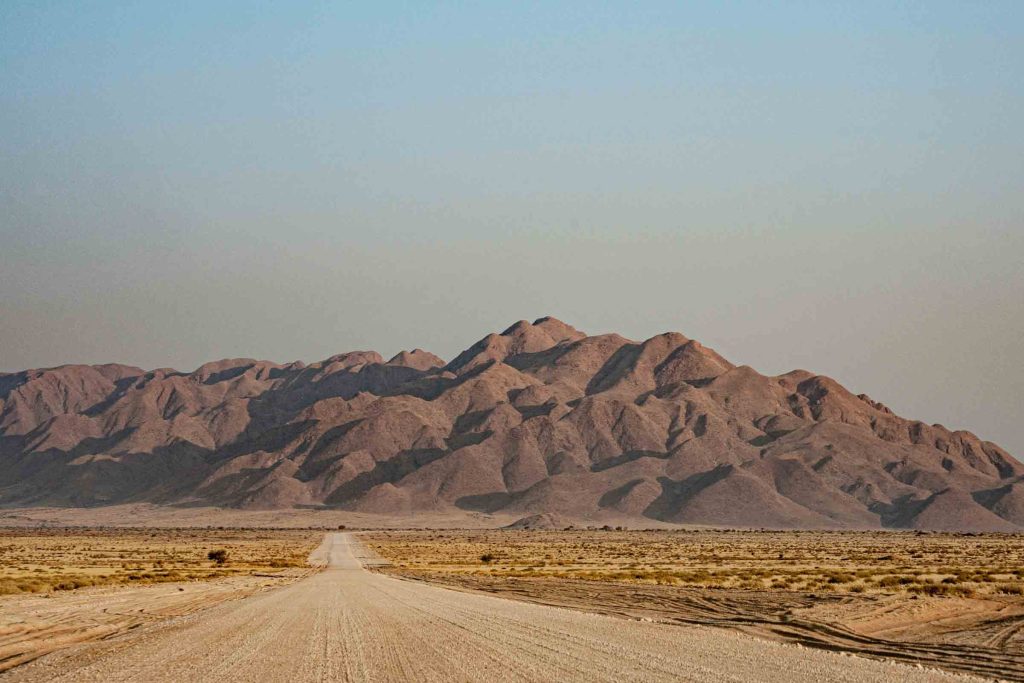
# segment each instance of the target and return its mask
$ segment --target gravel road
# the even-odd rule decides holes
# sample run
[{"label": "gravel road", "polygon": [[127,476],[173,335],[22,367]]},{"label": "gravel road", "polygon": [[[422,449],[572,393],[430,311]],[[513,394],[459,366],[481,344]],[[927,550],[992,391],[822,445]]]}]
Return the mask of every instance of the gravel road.
[{"label": "gravel road", "polygon": [[7,672],[0,681],[144,681],[148,683],[203,681],[249,681],[265,683],[302,683],[308,681],[805,681],[965,681],[961,676],[771,643],[717,629],[646,623],[454,591],[366,572],[361,564],[362,546],[348,534],[331,534],[312,558],[328,565],[326,570],[299,582],[100,642],[68,649]]}]

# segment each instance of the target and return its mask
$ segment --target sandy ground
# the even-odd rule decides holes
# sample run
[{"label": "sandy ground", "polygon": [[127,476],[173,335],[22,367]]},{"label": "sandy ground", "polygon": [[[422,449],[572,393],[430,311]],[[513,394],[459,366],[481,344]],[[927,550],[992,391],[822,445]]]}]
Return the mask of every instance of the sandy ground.
[{"label": "sandy ground", "polygon": [[110,637],[149,624],[156,623],[286,584],[309,575],[314,569],[281,571],[273,575],[240,576],[210,581],[179,582],[141,586],[120,586],[84,589],[54,593],[5,596],[0,601],[0,672],[46,654],[77,644]]},{"label": "sandy ground", "polygon": [[1024,652],[1018,644],[1004,642],[1024,629],[1024,608],[1018,603],[1000,602],[999,598],[985,599],[927,598],[911,600],[898,596],[872,596],[863,600],[837,595],[812,597],[807,594],[759,591],[682,589],[669,586],[633,585],[551,578],[514,579],[439,573],[407,575],[411,579],[460,590],[482,592],[537,604],[571,608],[594,613],[665,623],[718,626],[772,640],[1012,681],[1024,681]]},{"label": "sandy ground", "polygon": [[360,539],[392,564],[386,573],[442,586],[591,612],[680,624],[720,626],[772,640],[1024,682],[1024,537],[995,534],[922,534],[902,532],[776,532],[724,530],[653,531],[457,530],[361,532]]},{"label": "sandy ground", "polygon": [[635,621],[450,590],[368,572],[362,567],[367,553],[349,534],[331,534],[311,559],[328,562],[328,569],[301,581],[92,644],[68,648],[5,673],[2,681],[174,681],[219,680],[299,683],[303,681],[531,681],[554,680],[593,681],[963,681],[960,677],[935,671],[768,642],[716,629]]}]

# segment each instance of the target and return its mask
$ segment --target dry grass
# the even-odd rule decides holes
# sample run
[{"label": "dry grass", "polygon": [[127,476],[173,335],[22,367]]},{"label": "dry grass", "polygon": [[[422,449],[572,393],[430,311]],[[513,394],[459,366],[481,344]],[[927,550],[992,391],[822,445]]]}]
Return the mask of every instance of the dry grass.
[{"label": "dry grass", "polygon": [[976,535],[873,532],[757,532],[735,531],[424,531],[367,533],[362,536],[375,551],[406,574],[450,573],[496,577],[546,577],[721,589],[947,596],[1021,595],[1024,591],[1024,537],[1013,535]]},{"label": "dry grass", "polygon": [[[141,584],[175,581],[202,580],[259,573],[279,572],[290,567],[304,567],[309,553],[322,541],[323,531],[219,529],[39,529],[0,528],[0,594],[34,593],[102,585]],[[220,564],[209,557],[209,552],[226,550],[227,560]]]}]

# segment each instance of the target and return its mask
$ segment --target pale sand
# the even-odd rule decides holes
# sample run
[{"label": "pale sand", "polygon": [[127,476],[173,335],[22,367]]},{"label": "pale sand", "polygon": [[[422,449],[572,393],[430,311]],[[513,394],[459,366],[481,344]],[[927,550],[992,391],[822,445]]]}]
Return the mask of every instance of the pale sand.
[{"label": "pale sand", "polygon": [[9,671],[2,681],[176,681],[217,680],[301,683],[305,681],[550,681],[879,681],[963,681],[962,676],[772,643],[715,629],[640,622],[449,590],[366,572],[359,557],[365,553],[349,534],[330,534],[312,559],[329,562],[328,569],[284,588],[264,592],[96,643],[70,648]]}]

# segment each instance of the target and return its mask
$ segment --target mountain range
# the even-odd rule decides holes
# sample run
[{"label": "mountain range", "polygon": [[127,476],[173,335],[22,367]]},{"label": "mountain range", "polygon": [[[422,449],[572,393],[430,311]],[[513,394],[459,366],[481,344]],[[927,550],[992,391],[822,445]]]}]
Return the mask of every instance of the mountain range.
[{"label": "mountain range", "polygon": [[418,348],[386,360],[375,352],[355,351],[309,364],[236,359],[209,362],[190,373],[113,364],[65,366],[0,374],[0,506],[90,507],[134,502],[251,509],[326,508],[393,515],[439,512],[488,513],[512,518],[539,515],[598,523],[627,520],[740,527],[793,528],[903,528],[970,531],[1024,531],[1024,466],[1001,448],[968,432],[902,418],[866,395],[854,395],[830,378],[800,369],[773,377],[732,363],[714,351],[676,332],[636,342],[615,334],[589,336],[550,316],[488,335],[449,362]]}]

